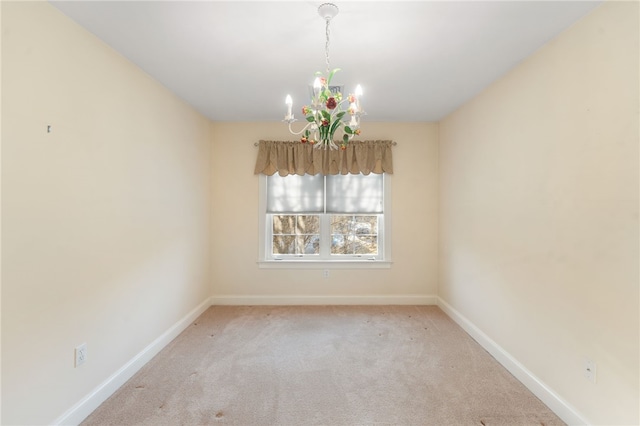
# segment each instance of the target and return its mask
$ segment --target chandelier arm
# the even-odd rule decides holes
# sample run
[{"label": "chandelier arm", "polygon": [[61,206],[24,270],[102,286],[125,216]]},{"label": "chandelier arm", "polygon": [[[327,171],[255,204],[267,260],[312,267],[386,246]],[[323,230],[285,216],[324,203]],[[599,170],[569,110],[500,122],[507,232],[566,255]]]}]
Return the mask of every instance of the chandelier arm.
[{"label": "chandelier arm", "polygon": [[289,132],[295,135],[299,135],[301,134],[311,126],[315,122],[308,122],[299,132],[295,132],[292,128],[292,122],[290,122],[289,125]]}]

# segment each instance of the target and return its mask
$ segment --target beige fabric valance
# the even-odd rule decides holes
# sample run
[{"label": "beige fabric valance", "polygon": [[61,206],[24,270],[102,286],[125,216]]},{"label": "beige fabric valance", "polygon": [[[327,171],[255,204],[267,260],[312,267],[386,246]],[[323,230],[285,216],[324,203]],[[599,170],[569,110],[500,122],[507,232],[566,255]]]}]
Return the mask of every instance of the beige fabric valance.
[{"label": "beige fabric valance", "polygon": [[259,150],[255,168],[255,174],[272,175],[277,172],[282,176],[293,174],[301,175],[308,174],[314,175],[318,174],[327,175],[346,174],[393,173],[392,156],[392,141],[350,141],[344,150],[314,149],[314,144],[285,141],[262,141],[258,143]]}]

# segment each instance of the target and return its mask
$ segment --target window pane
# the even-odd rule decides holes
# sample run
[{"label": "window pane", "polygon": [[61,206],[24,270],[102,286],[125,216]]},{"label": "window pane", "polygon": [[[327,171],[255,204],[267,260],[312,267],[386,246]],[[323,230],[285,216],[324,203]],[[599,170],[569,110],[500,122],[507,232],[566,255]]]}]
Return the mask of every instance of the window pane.
[{"label": "window pane", "polygon": [[320,234],[320,223],[318,215],[301,215],[297,217],[296,232],[298,234]]},{"label": "window pane", "polygon": [[355,230],[356,234],[370,234],[377,235],[378,217],[376,216],[355,216]]},{"label": "window pane", "polygon": [[320,244],[320,235],[305,235],[303,236],[298,236],[298,249],[300,252],[296,254],[319,254]]},{"label": "window pane", "polygon": [[362,255],[364,254],[373,255],[378,255],[378,216],[369,215],[365,216],[355,215],[331,215],[331,254],[349,254],[353,255],[357,254]]},{"label": "window pane", "polygon": [[295,216],[291,215],[273,215],[273,234],[295,234]]},{"label": "window pane", "polygon": [[295,254],[295,237],[290,235],[286,236],[278,235],[273,235],[273,254]]},{"label": "window pane", "polygon": [[348,235],[336,234],[332,234],[331,253],[332,255],[341,254],[350,254],[350,245],[348,241]]},{"label": "window pane", "polygon": [[378,251],[377,248],[377,236],[365,236],[357,238],[354,244],[354,254],[365,254],[376,255]]},{"label": "window pane", "polygon": [[324,184],[323,175],[288,175],[283,177],[276,174],[267,178],[267,212],[272,213],[288,213],[319,212],[323,212]]},{"label": "window pane", "polygon": [[326,208],[327,212],[338,213],[383,213],[383,174],[371,174],[367,175],[332,175],[326,176],[327,204]]},{"label": "window pane", "polygon": [[352,216],[336,215],[331,215],[331,234],[350,234]]}]

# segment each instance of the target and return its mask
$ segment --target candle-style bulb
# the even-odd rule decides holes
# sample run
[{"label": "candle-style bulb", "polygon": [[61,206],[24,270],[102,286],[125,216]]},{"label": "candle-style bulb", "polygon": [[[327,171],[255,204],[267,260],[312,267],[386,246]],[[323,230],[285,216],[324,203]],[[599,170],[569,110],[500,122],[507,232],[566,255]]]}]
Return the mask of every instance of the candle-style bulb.
[{"label": "candle-style bulb", "polygon": [[317,102],[319,97],[322,85],[319,77],[316,77],[313,84],[314,98],[315,98],[314,103]]},{"label": "candle-style bulb", "polygon": [[361,102],[360,99],[362,95],[362,89],[361,85],[358,84],[356,87],[355,93],[357,109],[357,112],[360,113],[362,112]]},{"label": "candle-style bulb", "polygon": [[293,119],[292,112],[292,99],[290,95],[287,95],[286,98],[285,102],[287,106],[287,115],[285,116],[285,120],[291,120]]}]

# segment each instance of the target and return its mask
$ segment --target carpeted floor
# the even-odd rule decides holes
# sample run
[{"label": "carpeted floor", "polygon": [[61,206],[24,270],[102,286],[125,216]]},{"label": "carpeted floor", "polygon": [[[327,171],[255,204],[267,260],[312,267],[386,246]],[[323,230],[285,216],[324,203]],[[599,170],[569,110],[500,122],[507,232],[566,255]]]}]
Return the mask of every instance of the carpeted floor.
[{"label": "carpeted floor", "polygon": [[316,306],[274,307],[254,306],[232,307],[216,306],[209,309],[84,421],[83,425],[187,425],[227,424],[236,425],[558,425],[565,424],[436,306]]}]

